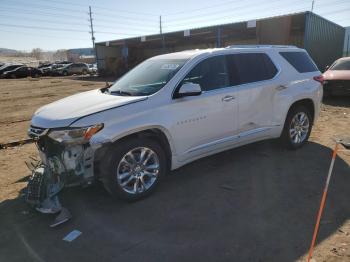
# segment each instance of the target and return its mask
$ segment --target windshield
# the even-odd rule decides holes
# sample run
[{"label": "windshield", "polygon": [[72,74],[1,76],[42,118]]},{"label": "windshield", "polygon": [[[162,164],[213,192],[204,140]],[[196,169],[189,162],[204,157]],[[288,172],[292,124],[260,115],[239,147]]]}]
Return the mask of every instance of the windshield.
[{"label": "windshield", "polygon": [[350,70],[350,60],[338,60],[340,61],[336,61],[330,68],[330,70]]},{"label": "windshield", "polygon": [[150,95],[155,93],[165,86],[166,83],[177,73],[187,60],[183,59],[151,59],[143,62],[126,74],[115,83],[109,90],[110,94],[115,94],[137,96],[145,96]]}]

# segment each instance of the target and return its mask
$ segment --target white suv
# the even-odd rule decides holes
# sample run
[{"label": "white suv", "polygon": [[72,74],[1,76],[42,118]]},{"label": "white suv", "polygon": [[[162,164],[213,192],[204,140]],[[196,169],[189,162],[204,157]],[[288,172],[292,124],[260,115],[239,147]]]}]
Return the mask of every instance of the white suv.
[{"label": "white suv", "polygon": [[[33,171],[33,178],[29,184],[28,200],[40,206],[67,184],[74,183],[88,184],[97,179],[101,180],[108,191],[113,195],[129,200],[140,199],[153,191],[163,176],[170,170],[176,169],[194,160],[229,149],[260,140],[280,137],[284,144],[291,148],[298,148],[307,142],[313,124],[319,113],[322,96],[322,79],[321,74],[305,50],[290,46],[232,46],[227,48],[186,51],[156,56],[141,63],[109,87],[77,94],[42,107],[34,115],[29,132],[37,141],[42,163],[38,169]],[[36,190],[39,180],[42,193]],[[43,193],[49,191],[54,193]]]}]

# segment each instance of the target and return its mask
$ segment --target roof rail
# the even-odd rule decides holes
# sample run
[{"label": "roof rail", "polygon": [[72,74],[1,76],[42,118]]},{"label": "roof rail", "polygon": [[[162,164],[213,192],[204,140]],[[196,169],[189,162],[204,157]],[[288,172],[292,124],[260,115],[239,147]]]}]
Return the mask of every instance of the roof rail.
[{"label": "roof rail", "polygon": [[225,47],[227,48],[297,48],[296,46],[290,45],[231,45],[229,46]]}]

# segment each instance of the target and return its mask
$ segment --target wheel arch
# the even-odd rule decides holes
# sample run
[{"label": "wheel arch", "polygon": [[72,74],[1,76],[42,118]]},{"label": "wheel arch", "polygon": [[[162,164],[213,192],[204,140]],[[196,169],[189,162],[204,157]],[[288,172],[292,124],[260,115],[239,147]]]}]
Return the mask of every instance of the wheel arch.
[{"label": "wheel arch", "polygon": [[310,113],[312,118],[312,122],[314,122],[315,116],[315,105],[314,101],[310,98],[306,98],[302,99],[295,101],[291,104],[289,108],[285,120],[287,117],[287,116],[291,110],[292,109],[296,107],[296,106],[300,106],[300,105],[304,106],[308,109]]},{"label": "wheel arch", "polygon": [[172,157],[175,151],[174,147],[173,147],[169,133],[162,127],[158,126],[150,126],[146,127],[140,128],[131,132],[124,133],[115,138],[111,141],[103,144],[100,148],[96,150],[94,158],[95,162],[95,166],[94,171],[97,177],[99,177],[100,172],[99,168],[101,161],[108,152],[110,148],[115,146],[122,141],[129,139],[133,139],[143,138],[147,137],[155,140],[159,143],[165,152],[166,156],[167,164],[167,169],[170,170],[172,165]]}]

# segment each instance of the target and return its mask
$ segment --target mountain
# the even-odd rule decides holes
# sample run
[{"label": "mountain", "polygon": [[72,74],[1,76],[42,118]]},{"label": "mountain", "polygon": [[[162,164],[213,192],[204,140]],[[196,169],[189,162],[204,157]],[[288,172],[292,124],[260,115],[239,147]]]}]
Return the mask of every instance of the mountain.
[{"label": "mountain", "polygon": [[0,55],[13,55],[18,53],[18,51],[16,50],[4,48],[0,48]]}]

